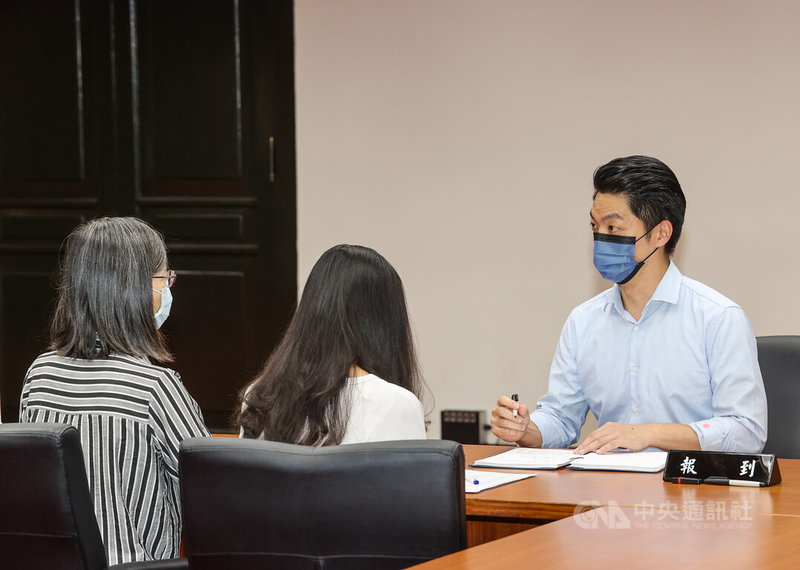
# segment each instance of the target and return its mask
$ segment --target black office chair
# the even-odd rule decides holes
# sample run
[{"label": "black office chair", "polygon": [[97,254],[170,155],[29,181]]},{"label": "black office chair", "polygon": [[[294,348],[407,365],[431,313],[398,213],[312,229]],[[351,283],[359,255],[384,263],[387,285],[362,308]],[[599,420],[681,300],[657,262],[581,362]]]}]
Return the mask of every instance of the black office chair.
[{"label": "black office chair", "polygon": [[[5,570],[28,569],[91,570],[105,570],[108,566],[88,487],[79,434],[75,428],[61,424],[0,424],[0,566]],[[175,559],[167,561],[141,562],[115,565],[113,570],[164,569],[188,568],[188,560]]]},{"label": "black office chair", "polygon": [[800,404],[800,336],[767,336],[757,337],[758,357],[766,392],[768,404],[768,437],[763,453],[770,453],[783,458],[800,458],[800,414],[797,409]]},{"label": "black office chair", "polygon": [[464,456],[460,444],[448,441],[431,440],[370,443],[317,448],[254,440],[219,438],[186,439],[181,445],[180,462],[185,548],[192,570],[286,568],[338,570],[343,569],[403,568],[463,549],[466,545],[464,478]]}]

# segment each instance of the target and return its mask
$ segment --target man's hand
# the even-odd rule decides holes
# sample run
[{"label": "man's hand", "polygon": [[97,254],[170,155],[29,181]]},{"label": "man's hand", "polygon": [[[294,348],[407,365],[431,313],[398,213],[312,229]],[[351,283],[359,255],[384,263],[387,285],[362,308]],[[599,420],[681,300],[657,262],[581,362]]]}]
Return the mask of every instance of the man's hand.
[{"label": "man's hand", "polygon": [[[492,433],[501,439],[510,442],[519,442],[525,436],[530,420],[529,410],[525,405],[521,405],[510,398],[502,395],[498,400],[496,406],[492,411],[491,423],[492,425]],[[516,419],[514,416],[514,409],[517,413]]]},{"label": "man's hand", "polygon": [[700,450],[698,437],[689,425],[670,423],[653,423],[637,425],[608,422],[590,433],[574,452],[582,455],[594,451],[600,454],[608,452],[616,448],[622,448],[637,451],[650,447],[655,447],[666,450],[675,449]]},{"label": "man's hand", "polygon": [[575,452],[582,455],[593,451],[597,453],[602,454],[617,448],[623,448],[635,451],[641,450],[651,446],[651,435],[650,424],[637,425],[609,422],[592,431],[578,447]]}]

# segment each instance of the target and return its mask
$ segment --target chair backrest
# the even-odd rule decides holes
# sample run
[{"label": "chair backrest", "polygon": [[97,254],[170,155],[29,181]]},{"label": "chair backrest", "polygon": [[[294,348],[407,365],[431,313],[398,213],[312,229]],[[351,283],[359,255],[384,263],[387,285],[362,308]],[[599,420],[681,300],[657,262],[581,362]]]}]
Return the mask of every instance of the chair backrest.
[{"label": "chair backrest", "polygon": [[462,447],[455,442],[433,440],[368,443],[317,448],[254,440],[205,438],[184,440],[180,453],[181,487],[186,552],[192,569],[235,568],[242,570],[269,568],[337,569],[402,568],[463,549],[466,545],[464,478],[464,457]]},{"label": "chair backrest", "polygon": [[763,452],[786,458],[800,458],[800,383],[800,336],[767,336],[757,337],[758,358],[764,382],[768,405],[768,438]]},{"label": "chair backrest", "polygon": [[107,560],[89,492],[79,435],[75,428],[60,424],[31,424],[0,424],[0,565],[4,569],[27,568],[57,568],[65,570],[97,570],[107,568]]}]

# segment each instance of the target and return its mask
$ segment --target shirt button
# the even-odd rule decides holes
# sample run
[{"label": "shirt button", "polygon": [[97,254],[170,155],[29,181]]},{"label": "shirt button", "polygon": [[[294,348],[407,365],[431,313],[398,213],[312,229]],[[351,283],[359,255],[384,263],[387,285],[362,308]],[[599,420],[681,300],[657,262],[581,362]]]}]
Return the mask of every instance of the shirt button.
[{"label": "shirt button", "polygon": [[638,366],[634,366],[633,369],[634,372],[638,372]]},{"label": "shirt button", "polygon": [[634,330],[637,331],[639,331],[640,328],[637,324],[635,327],[634,325]]},{"label": "shirt button", "polygon": [[632,410],[635,413],[639,412],[638,411],[638,407],[633,407]]}]

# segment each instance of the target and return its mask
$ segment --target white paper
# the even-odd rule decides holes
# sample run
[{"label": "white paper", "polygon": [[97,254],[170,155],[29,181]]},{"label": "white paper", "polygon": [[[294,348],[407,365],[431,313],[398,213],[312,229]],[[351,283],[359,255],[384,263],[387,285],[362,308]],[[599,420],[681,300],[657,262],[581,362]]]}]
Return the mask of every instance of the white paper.
[{"label": "white paper", "polygon": [[643,452],[623,452],[611,452],[600,455],[593,453],[576,457],[568,467],[572,469],[629,471],[640,472],[657,472],[664,469],[667,457],[667,451]]},{"label": "white paper", "polygon": [[638,472],[659,472],[665,467],[667,451],[644,451],[640,452],[622,451],[615,451],[600,455],[593,453],[578,455],[570,449],[515,448],[494,456],[475,461],[472,465],[476,467],[488,467],[514,469],[555,469],[566,466],[573,469],[594,470],[608,470]]},{"label": "white paper", "polygon": [[498,472],[490,472],[465,469],[465,491],[468,493],[476,493],[491,488],[534,476],[537,475],[532,473],[517,474],[513,474]]},{"label": "white paper", "polygon": [[473,466],[480,467],[512,468],[523,469],[555,469],[566,465],[576,457],[573,450],[555,449],[527,448],[518,447],[503,453],[473,462]]}]

